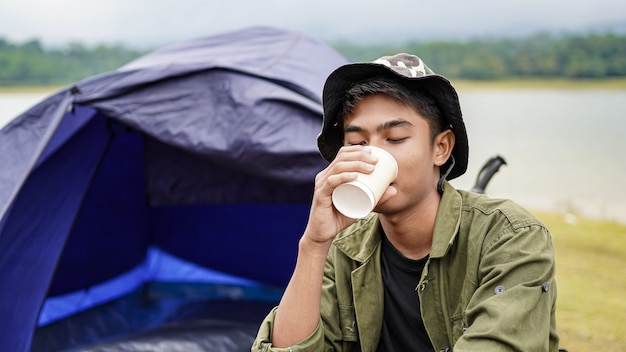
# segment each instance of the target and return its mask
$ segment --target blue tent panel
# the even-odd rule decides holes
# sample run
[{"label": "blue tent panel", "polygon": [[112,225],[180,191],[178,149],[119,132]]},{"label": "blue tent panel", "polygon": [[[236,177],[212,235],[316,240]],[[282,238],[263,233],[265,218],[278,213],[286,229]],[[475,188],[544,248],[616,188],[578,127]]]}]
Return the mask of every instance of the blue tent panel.
[{"label": "blue tent panel", "polygon": [[[297,248],[297,242],[304,229],[309,211],[308,206],[302,204],[296,205],[267,205],[241,204],[239,205],[206,205],[190,208],[180,207],[163,209],[159,212],[154,241],[161,248],[179,257],[209,268],[258,281],[267,285],[285,286],[295,265],[295,256]],[[190,250],[193,248],[202,248],[202,250]]]},{"label": "blue tent panel", "polygon": [[[108,317],[139,317],[121,325],[139,329],[185,317],[178,312],[204,300],[237,300],[243,308],[244,302],[277,300],[293,269],[298,241],[306,223],[315,175],[327,165],[315,146],[322,120],[321,93],[325,77],[347,61],[332,48],[302,34],[270,28],[251,28],[183,42],[153,52],[115,71],[87,78],[63,89],[26,111],[0,130],[0,312],[0,351],[22,352],[51,350],[54,346],[77,347],[78,341],[94,343],[119,331]],[[88,326],[111,327],[89,337]],[[218,307],[210,305],[195,312],[218,314]]]},{"label": "blue tent panel", "polygon": [[[12,292],[14,296],[0,304],[0,315],[10,323],[12,334],[0,333],[0,346],[9,347],[7,351],[26,351],[33,325],[45,296],[58,259],[83,200],[86,191],[108,142],[108,134],[103,127],[104,119],[99,119],[88,125],[71,139],[54,155],[32,173],[22,187],[11,208],[11,217],[7,219],[0,237],[0,267],[2,271],[0,278],[0,286],[3,292]],[[15,335],[23,338],[15,344]]]},{"label": "blue tent panel", "polygon": [[146,255],[146,244],[150,242],[150,233],[152,226],[152,213],[145,201],[145,189],[143,174],[142,141],[141,134],[124,129],[117,122],[105,119],[101,114],[95,120],[103,127],[101,131],[108,134],[106,152],[99,160],[97,167],[98,172],[91,181],[89,189],[84,193],[84,198],[69,235],[53,281],[48,292],[48,296],[56,296],[94,285],[126,272],[143,261]]}]

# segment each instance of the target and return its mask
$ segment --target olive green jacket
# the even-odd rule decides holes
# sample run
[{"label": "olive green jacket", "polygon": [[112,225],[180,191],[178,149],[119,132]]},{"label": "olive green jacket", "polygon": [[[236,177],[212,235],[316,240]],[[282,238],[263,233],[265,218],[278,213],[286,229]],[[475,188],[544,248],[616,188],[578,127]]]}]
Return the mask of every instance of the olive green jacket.
[{"label": "olive green jacket", "polygon": [[[446,182],[444,193],[438,210],[430,255],[417,288],[421,304],[421,311],[427,332],[436,351],[558,351],[558,342],[555,323],[556,292],[554,252],[550,234],[544,225],[532,215],[511,201],[490,199],[482,195],[456,190]],[[269,313],[261,325],[251,351],[375,351],[379,340],[383,313],[383,286],[380,263],[380,238],[378,217],[374,213],[344,230],[335,238],[327,259],[323,284],[321,319],[315,331],[308,337],[296,345],[283,349],[271,347],[271,333],[276,309]]]}]

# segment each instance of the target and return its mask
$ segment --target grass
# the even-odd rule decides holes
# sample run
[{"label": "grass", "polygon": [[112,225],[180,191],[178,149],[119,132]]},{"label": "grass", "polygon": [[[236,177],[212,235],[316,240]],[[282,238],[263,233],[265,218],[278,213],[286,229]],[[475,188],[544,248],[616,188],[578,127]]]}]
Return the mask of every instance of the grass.
[{"label": "grass", "polygon": [[609,79],[579,79],[575,80],[561,79],[514,79],[485,81],[451,80],[456,89],[582,89],[597,89],[622,90],[626,89],[626,77]]},{"label": "grass", "polygon": [[64,87],[60,86],[0,86],[0,94],[11,94],[34,93],[50,93],[54,92]]},{"label": "grass", "polygon": [[[523,78],[517,79],[491,80],[482,81],[478,80],[467,80],[453,79],[452,82],[456,89],[557,89],[593,89],[626,90],[626,77],[620,77],[618,78],[596,79],[578,79],[574,80],[557,78],[553,79],[538,79],[534,78],[524,79]],[[63,86],[0,86],[0,93],[11,93],[52,92],[61,89]]]},{"label": "grass", "polygon": [[626,351],[626,275],[623,271],[626,267],[626,225],[615,222],[578,218],[571,215],[566,216],[557,213],[535,212],[538,217],[543,220],[552,233],[556,251],[558,296],[557,301],[557,326],[561,339],[561,347],[573,351]]}]

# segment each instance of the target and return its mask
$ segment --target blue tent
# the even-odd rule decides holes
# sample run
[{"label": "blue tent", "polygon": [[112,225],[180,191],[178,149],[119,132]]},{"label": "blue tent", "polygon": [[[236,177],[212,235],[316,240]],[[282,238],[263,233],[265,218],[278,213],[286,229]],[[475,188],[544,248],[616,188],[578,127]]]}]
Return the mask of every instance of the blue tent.
[{"label": "blue tent", "polygon": [[[207,337],[207,331],[228,336],[225,331],[243,321],[257,326],[267,307],[276,303],[293,268],[298,240],[306,221],[314,176],[326,164],[317,151],[315,140],[321,126],[321,90],[326,75],[347,60],[326,45],[298,33],[257,27],[175,44],[139,58],[116,71],[89,78],[57,92],[13,120],[0,131],[0,350],[13,352],[76,349],[99,343],[103,352],[107,343],[129,334],[142,341],[174,335],[166,326]],[[243,334],[223,343],[217,338],[211,342],[214,352],[220,343],[233,350],[233,341],[249,344],[250,335]],[[186,318],[200,318],[193,327],[185,325]],[[199,339],[194,347],[185,344],[187,351],[201,350]],[[267,302],[261,309],[252,303]]]}]

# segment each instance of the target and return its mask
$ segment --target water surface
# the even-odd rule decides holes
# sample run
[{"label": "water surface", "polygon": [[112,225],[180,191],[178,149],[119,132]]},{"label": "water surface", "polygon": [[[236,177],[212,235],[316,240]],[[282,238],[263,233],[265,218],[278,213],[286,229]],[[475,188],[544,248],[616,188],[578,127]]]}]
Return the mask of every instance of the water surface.
[{"label": "water surface", "polygon": [[600,218],[626,220],[626,158],[623,154],[626,149],[626,90],[472,90],[459,92],[470,142],[470,163],[467,174],[453,183],[460,188],[471,188],[477,173],[485,160],[498,153],[507,160],[508,165],[502,167],[486,190],[492,196],[512,198],[525,205],[550,210],[554,209],[577,212]]}]

